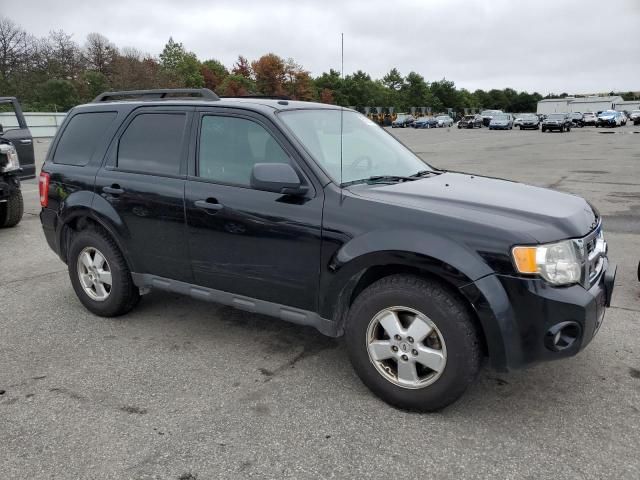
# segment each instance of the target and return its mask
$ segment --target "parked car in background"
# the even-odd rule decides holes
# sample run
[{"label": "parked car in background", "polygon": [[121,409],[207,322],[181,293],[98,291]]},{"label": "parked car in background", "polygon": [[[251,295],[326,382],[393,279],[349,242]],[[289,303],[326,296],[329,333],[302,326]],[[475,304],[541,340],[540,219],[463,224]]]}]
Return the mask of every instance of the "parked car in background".
[{"label": "parked car in background", "polygon": [[481,128],[483,125],[483,121],[481,115],[465,115],[458,123],[458,129],[465,128],[469,128],[471,129],[476,127]]},{"label": "parked car in background", "polygon": [[485,110],[480,113],[483,119],[483,125],[488,127],[492,119],[495,115],[503,114],[504,112],[501,110]]},{"label": "parked car in background", "polygon": [[587,112],[583,114],[583,126],[595,126],[597,123],[597,115],[593,112]]},{"label": "parked car in background", "polygon": [[540,122],[539,117],[535,114],[531,113],[527,113],[521,115],[520,119],[521,121],[519,126],[520,130],[529,129],[533,129],[537,130],[540,126]]},{"label": "parked car in background", "polygon": [[562,132],[569,131],[571,130],[572,122],[568,114],[560,113],[556,113],[552,114],[549,114],[546,119],[542,122],[541,127],[541,131],[543,132],[556,130]]},{"label": "parked car in background", "polygon": [[573,112],[568,114],[570,121],[571,119],[572,125],[573,127],[577,127],[581,128],[584,127],[584,117],[582,113],[580,112]]},{"label": "parked car in background", "polygon": [[411,126],[411,125],[415,120],[415,119],[412,115],[408,114],[398,114],[397,118],[391,124],[392,128],[405,128]]},{"label": "parked car in background", "polygon": [[511,114],[502,113],[502,114],[495,114],[489,124],[489,130],[502,129],[509,129],[509,130],[513,128],[513,118]]},{"label": "parked car in background", "polygon": [[429,128],[433,128],[437,127],[437,120],[433,117],[421,117],[417,119],[410,125],[414,128],[420,129]]},{"label": "parked car in background", "polygon": [[454,122],[453,120],[450,116],[446,115],[440,115],[435,117],[437,121],[437,126],[442,128],[443,127],[449,127],[453,126]]},{"label": "parked car in background", "polygon": [[636,118],[640,118],[640,110],[633,110],[630,112],[629,119],[630,121],[635,122]]},{"label": "parked car in background", "polygon": [[628,120],[628,117],[626,113],[624,112],[618,112],[620,113],[621,121],[621,125],[624,126],[625,126]]},{"label": "parked car in background", "polygon": [[622,125],[622,118],[621,113],[613,110],[608,110],[600,113],[597,120],[596,127],[616,127]]}]

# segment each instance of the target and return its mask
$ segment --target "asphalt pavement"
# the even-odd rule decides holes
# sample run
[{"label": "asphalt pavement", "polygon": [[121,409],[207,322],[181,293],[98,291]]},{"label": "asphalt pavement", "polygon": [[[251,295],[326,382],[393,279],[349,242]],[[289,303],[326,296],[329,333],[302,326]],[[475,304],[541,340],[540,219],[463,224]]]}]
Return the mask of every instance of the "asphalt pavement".
[{"label": "asphalt pavement", "polygon": [[[437,167],[501,177],[557,189],[586,197],[602,212],[611,258],[619,267],[613,301],[600,332],[587,349],[576,357],[506,374],[483,368],[476,384],[456,403],[438,414],[407,413],[387,406],[365,388],[350,367],[342,339],[329,339],[309,328],[161,292],[145,295],[135,311],[119,319],[102,319],[82,308],[71,287],[66,267],[46,245],[38,218],[37,182],[24,182],[26,211],[21,225],[0,232],[0,471],[5,479],[97,478],[130,479],[307,478],[359,478],[640,479],[640,285],[635,273],[640,255],[640,132],[640,126],[614,129],[577,128],[568,133],[442,129],[395,129],[392,133]],[[36,144],[40,164],[49,142],[40,139]]]}]

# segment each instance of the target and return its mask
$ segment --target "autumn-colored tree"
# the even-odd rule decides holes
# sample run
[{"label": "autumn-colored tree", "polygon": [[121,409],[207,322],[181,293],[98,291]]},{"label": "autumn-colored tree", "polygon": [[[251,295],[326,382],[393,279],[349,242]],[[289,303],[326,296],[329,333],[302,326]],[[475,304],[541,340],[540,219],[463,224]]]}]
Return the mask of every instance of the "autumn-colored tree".
[{"label": "autumn-colored tree", "polygon": [[227,68],[222,63],[215,59],[211,59],[201,63],[201,73],[204,79],[204,86],[212,90],[216,91],[229,74]]},{"label": "autumn-colored tree", "polygon": [[334,96],[332,91],[326,88],[324,88],[320,93],[320,99],[319,97],[320,102],[327,104],[334,104],[335,102]]},{"label": "autumn-colored tree", "polygon": [[250,94],[255,93],[255,83],[250,79],[241,75],[233,74],[229,74],[224,80],[220,86],[218,92],[220,95],[232,97],[244,96]]},{"label": "autumn-colored tree", "polygon": [[296,100],[313,100],[315,97],[315,90],[312,79],[308,71],[304,70],[302,66],[298,64],[290,57],[285,64],[284,70],[285,74],[284,89],[289,97]]},{"label": "autumn-colored tree", "polygon": [[272,53],[268,53],[251,64],[255,77],[257,91],[261,94],[269,96],[278,96],[285,95],[286,91],[284,87],[285,77],[285,62],[278,56]]},{"label": "autumn-colored tree", "polygon": [[252,78],[253,73],[249,62],[243,55],[239,55],[237,60],[232,69],[232,73],[238,75],[242,76],[246,78]]}]

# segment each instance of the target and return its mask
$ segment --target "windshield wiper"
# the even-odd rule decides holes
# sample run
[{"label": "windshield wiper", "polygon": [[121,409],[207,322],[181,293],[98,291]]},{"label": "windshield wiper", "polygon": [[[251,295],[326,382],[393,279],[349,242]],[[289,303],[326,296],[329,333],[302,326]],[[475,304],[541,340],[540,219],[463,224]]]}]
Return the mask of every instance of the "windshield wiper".
[{"label": "windshield wiper", "polygon": [[391,183],[409,181],[413,181],[418,179],[418,177],[412,176],[385,175],[384,175],[378,175],[365,178],[342,183],[340,187],[344,187],[360,183]]},{"label": "windshield wiper", "polygon": [[426,176],[435,175],[439,175],[443,173],[443,171],[427,170],[421,170],[414,174],[410,175],[411,178],[421,178]]}]

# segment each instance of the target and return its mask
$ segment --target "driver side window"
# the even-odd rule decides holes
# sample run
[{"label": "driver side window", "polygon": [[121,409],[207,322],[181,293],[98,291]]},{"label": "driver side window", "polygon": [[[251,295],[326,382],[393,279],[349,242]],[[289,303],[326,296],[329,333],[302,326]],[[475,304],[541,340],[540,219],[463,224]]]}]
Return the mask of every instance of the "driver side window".
[{"label": "driver side window", "polygon": [[252,167],[257,163],[291,163],[288,156],[272,135],[262,126],[254,121],[238,117],[211,115],[207,115],[202,118],[198,158],[198,176],[203,178],[223,183],[249,187]]}]

